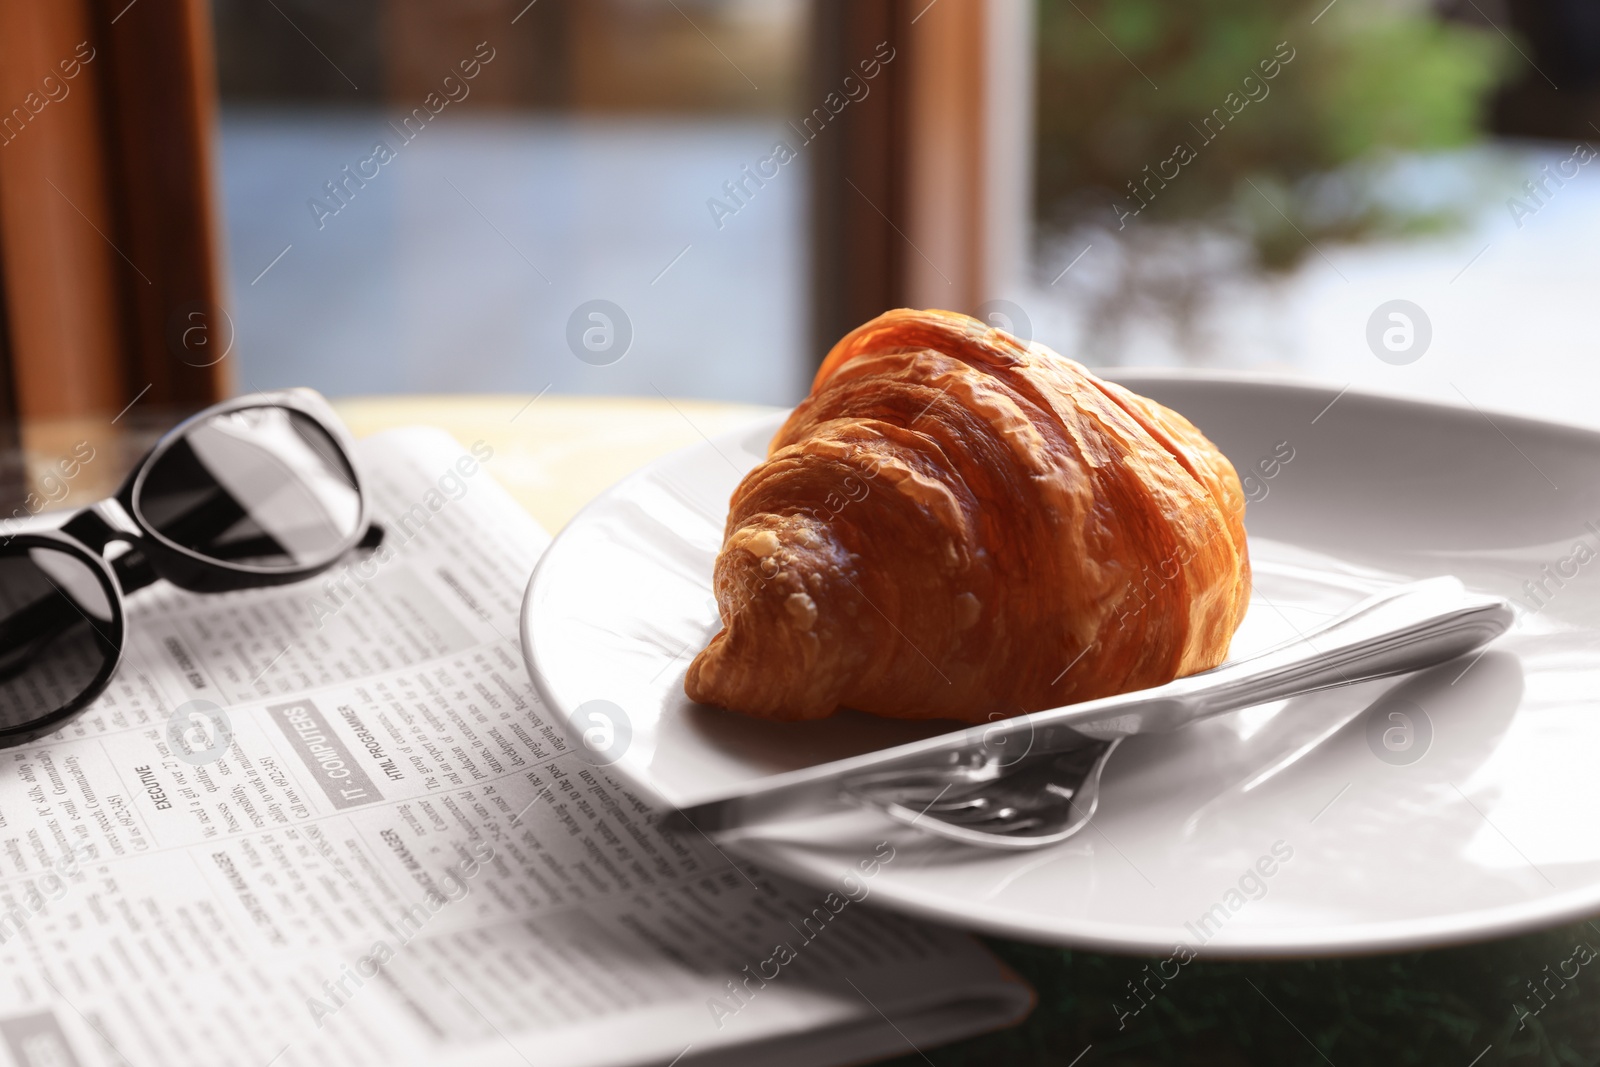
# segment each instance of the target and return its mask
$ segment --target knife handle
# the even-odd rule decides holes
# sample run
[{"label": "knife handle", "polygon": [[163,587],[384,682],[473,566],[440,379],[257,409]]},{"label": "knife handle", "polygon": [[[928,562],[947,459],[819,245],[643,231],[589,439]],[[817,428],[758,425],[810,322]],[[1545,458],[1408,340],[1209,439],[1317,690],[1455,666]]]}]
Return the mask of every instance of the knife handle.
[{"label": "knife handle", "polygon": [[[1097,739],[1142,732],[1166,732],[1208,717],[1285,698],[1419,670],[1479,649],[1509,628],[1515,617],[1511,604],[1502,598],[1472,594],[1454,577],[1440,577],[1399,586],[1370,597],[1329,622],[1260,654],[1182,678],[1154,689],[1128,695],[1127,704],[1091,721],[1071,724],[1076,731]],[[1032,715],[1035,730],[1071,713],[1069,706]]]}]

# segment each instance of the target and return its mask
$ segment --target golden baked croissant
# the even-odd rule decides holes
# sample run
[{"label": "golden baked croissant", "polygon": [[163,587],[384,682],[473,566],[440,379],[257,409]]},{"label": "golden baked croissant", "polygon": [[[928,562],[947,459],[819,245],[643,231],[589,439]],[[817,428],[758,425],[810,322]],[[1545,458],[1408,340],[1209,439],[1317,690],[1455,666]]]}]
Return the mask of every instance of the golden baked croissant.
[{"label": "golden baked croissant", "polygon": [[1241,485],[1230,462],[1184,417],[1098,377],[1040,344],[1027,344],[962,314],[897,309],[853,330],[828,353],[808,395],[774,436],[766,460],[746,475],[733,494],[713,583],[725,626],[689,666],[684,687],[690,699],[769,719],[816,720],[845,706],[884,716],[982,721],[1155,685],[1220,664],[1247,605],[1249,586]]}]

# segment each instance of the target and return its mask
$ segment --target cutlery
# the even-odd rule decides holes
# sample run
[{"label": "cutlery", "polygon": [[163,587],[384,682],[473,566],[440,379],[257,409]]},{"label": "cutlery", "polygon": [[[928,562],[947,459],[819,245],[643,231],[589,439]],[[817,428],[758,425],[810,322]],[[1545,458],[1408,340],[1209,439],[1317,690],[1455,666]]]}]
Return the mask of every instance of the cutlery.
[{"label": "cutlery", "polygon": [[1101,772],[1122,738],[1137,733],[1166,732],[1212,716],[1289,697],[1415,671],[1475,651],[1507,630],[1515,616],[1505,599],[1469,593],[1456,578],[1442,577],[1397,586],[1368,598],[1328,623],[1257,655],[1147,689],[1037,712],[764,779],[756,788],[672,812],[665,824],[710,834],[758,829],[773,820],[864,806],[926,833],[975,846],[1015,850],[1044,847],[1070,838],[1087,824],[1097,807]]}]

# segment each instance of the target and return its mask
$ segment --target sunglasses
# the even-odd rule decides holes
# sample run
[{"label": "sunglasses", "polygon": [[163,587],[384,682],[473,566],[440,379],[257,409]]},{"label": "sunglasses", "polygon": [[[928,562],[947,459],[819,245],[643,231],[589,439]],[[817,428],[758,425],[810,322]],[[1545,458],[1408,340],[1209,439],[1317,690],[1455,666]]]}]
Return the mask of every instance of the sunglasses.
[{"label": "sunglasses", "polygon": [[13,534],[0,547],[0,748],[22,744],[53,732],[88,706],[110,684],[125,647],[125,597],[160,579],[192,592],[211,593],[291,583],[322,573],[356,547],[377,548],[383,530],[368,523],[366,501],[351,455],[351,438],[327,402],[309,389],[251,395],[221,403],[192,416],[164,435],[136,466],[115,495],[74,514],[57,529]]}]

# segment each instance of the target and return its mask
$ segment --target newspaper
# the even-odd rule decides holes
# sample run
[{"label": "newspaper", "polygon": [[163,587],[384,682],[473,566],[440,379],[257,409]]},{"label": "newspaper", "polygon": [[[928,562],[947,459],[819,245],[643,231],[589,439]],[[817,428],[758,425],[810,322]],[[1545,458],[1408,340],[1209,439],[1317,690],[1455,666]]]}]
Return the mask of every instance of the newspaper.
[{"label": "newspaper", "polygon": [[492,481],[493,449],[428,430],[404,430],[363,440],[357,458],[386,542],[378,552],[299,585],[202,597],[161,584],[130,596],[127,652],[107,693],[53,738],[0,753],[0,1060],[20,1067],[521,1064],[768,1063],[833,1064],[903,1053],[1016,1021],[1031,1007],[1031,993],[971,938],[872,909],[872,878],[895,859],[887,842],[861,858],[858,873],[825,890],[796,885],[733,862],[710,843],[659,831],[650,804],[580,758],[562,722],[538,703],[516,642],[520,595],[548,536]]}]

